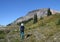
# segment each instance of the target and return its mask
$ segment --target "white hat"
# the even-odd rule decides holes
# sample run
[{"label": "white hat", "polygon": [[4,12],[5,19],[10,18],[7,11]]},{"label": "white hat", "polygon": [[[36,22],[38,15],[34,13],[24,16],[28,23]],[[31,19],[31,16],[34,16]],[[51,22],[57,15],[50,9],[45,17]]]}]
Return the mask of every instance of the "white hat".
[{"label": "white hat", "polygon": [[23,22],[22,24],[21,22],[21,26],[24,26]]}]

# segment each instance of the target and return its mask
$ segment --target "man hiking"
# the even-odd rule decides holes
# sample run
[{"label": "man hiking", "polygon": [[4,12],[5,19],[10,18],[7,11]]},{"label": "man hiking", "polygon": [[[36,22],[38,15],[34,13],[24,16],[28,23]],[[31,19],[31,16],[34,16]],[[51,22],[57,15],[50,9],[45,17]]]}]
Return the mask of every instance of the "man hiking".
[{"label": "man hiking", "polygon": [[23,23],[21,23],[20,30],[20,35],[21,39],[24,39],[24,28],[25,28]]}]

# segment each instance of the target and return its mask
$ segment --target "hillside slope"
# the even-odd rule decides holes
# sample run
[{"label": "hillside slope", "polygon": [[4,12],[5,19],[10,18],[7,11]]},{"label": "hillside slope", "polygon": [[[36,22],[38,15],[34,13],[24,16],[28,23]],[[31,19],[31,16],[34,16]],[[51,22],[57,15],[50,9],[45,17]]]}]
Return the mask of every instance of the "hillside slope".
[{"label": "hillside slope", "polygon": [[[60,42],[60,14],[53,14],[55,15],[47,16],[43,17],[42,21],[41,19],[38,19],[38,22],[35,24],[33,24],[33,20],[32,20],[25,24],[25,40],[24,38],[23,42]],[[16,27],[16,25],[14,26],[12,27],[14,28],[10,27],[6,27],[9,28],[11,30],[6,36],[4,40],[7,42],[21,42],[20,35],[19,26]],[[30,35],[28,38],[27,35]],[[1,41],[2,41],[2,40],[1,39]]]}]

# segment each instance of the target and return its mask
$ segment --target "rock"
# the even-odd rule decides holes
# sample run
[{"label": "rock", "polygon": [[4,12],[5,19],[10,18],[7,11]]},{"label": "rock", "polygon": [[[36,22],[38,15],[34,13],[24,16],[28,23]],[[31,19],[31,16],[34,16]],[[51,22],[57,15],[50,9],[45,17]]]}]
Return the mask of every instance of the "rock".
[{"label": "rock", "polygon": [[[39,9],[28,12],[26,16],[17,18],[14,22],[10,23],[13,24],[15,24],[20,23],[20,22],[29,20],[29,19],[34,17],[34,13],[35,15],[36,13],[38,18],[45,16],[47,16],[47,12],[48,8],[42,8],[44,9]],[[52,14],[59,13],[60,13],[59,11],[57,11],[50,9],[52,13]]]}]

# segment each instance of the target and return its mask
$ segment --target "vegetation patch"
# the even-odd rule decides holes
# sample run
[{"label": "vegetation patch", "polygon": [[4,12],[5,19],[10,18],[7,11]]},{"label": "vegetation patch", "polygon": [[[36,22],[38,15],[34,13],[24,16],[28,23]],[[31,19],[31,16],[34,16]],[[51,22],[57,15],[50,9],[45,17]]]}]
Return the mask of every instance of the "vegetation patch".
[{"label": "vegetation patch", "polygon": [[6,35],[4,31],[0,30],[0,39],[4,39]]}]

